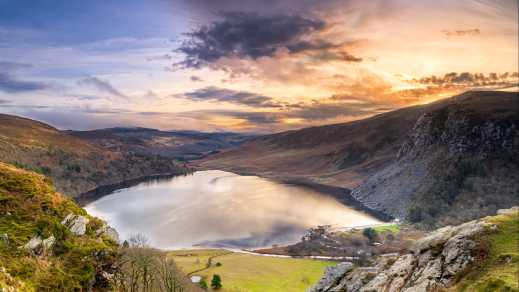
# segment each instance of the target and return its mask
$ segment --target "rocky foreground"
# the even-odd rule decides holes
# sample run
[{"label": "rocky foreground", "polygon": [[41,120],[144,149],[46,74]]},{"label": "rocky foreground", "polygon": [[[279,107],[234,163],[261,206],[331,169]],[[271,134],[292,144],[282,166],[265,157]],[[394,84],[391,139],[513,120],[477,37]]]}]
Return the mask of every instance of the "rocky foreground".
[{"label": "rocky foreground", "polygon": [[456,226],[447,226],[433,232],[428,236],[415,242],[410,253],[392,257],[378,257],[370,267],[359,267],[349,262],[344,262],[328,269],[318,284],[309,290],[313,292],[338,291],[440,291],[444,290],[463,291],[517,291],[518,280],[519,207],[509,209],[499,210],[498,216],[484,218]]}]

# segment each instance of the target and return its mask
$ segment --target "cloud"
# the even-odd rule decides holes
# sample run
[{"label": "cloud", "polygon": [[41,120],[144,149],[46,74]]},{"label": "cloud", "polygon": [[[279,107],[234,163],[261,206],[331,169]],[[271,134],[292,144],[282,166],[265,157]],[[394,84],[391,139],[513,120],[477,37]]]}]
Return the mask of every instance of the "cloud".
[{"label": "cloud", "polygon": [[27,69],[32,68],[32,65],[23,63],[12,62],[4,61],[0,61],[0,91],[11,93],[16,93],[29,92],[47,89],[51,87],[49,84],[43,82],[22,80],[13,74],[19,71]]},{"label": "cloud", "polygon": [[443,30],[442,32],[448,37],[456,37],[471,36],[480,35],[481,33],[480,29],[475,28],[477,29],[458,30]]},{"label": "cloud", "polygon": [[109,82],[96,77],[88,77],[78,81],[79,85],[92,87],[101,92],[107,93],[118,97],[127,98],[127,96],[122,93]]},{"label": "cloud", "polygon": [[146,60],[149,61],[161,61],[165,60],[168,61],[173,59],[173,57],[169,54],[164,54],[162,55],[152,56],[147,58]]},{"label": "cloud", "polygon": [[194,75],[190,77],[190,80],[194,82],[202,82],[203,80],[203,79],[197,76],[194,76]]},{"label": "cloud", "polygon": [[243,105],[254,107],[273,108],[279,108],[284,106],[285,104],[276,101],[272,98],[267,96],[262,95],[244,91],[238,91],[227,89],[215,87],[206,87],[194,91],[185,93],[179,96],[186,98],[197,101],[207,100],[208,101],[220,101]]},{"label": "cloud", "polygon": [[452,87],[456,86],[469,87],[477,87],[500,86],[517,85],[519,82],[519,72],[491,73],[485,74],[481,73],[461,72],[462,73],[455,72],[451,72],[441,76],[437,75],[433,75],[412,80],[412,82],[425,85],[444,87]]},{"label": "cloud", "polygon": [[11,101],[7,100],[0,99],[0,105],[5,104],[11,103],[9,102]]},{"label": "cloud", "polygon": [[8,73],[4,73],[0,72],[0,90],[9,93],[16,93],[29,92],[43,90],[50,88],[50,85],[42,82],[20,80]]},{"label": "cloud", "polygon": [[8,72],[12,72],[24,69],[28,69],[33,67],[32,65],[23,63],[14,62],[4,61],[0,61],[0,72],[4,72],[4,73]]},{"label": "cloud", "polygon": [[323,40],[307,40],[308,35],[326,29],[325,21],[305,17],[298,15],[263,15],[247,12],[226,12],[221,14],[222,19],[201,27],[187,34],[188,38],[176,51],[185,54],[185,59],[177,65],[189,68],[199,68],[213,62],[223,57],[249,58],[254,59],[272,56],[280,49],[286,49],[290,52],[296,53],[309,50],[318,50],[333,47],[333,44]]}]

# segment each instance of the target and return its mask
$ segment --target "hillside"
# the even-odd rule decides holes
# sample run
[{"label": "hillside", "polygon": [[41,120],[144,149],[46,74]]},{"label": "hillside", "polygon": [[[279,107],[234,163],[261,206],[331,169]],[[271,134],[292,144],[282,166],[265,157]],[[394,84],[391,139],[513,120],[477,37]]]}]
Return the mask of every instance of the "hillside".
[{"label": "hillside", "polygon": [[[115,259],[117,245],[114,239],[99,230],[106,230],[103,222],[88,215],[72,201],[56,192],[50,182],[42,175],[20,169],[0,162],[0,288],[17,287],[17,291],[69,291],[90,287],[101,289],[107,285],[106,280],[102,280],[101,274],[109,270]],[[72,218],[70,214],[77,215],[72,225],[62,224],[65,217]]]},{"label": "hillside", "polygon": [[307,128],[258,137],[246,142],[239,148],[212,155],[194,163],[200,167],[206,169],[222,169],[239,173],[250,173],[264,177],[281,178],[294,178],[307,180],[318,183],[349,188],[355,187],[367,177],[383,167],[391,163],[414,123],[424,111],[424,107],[410,107],[370,118],[348,123]]},{"label": "hillside", "polygon": [[202,291],[198,287],[193,285],[164,252],[150,248],[142,236],[131,237],[121,245],[117,231],[98,218],[90,216],[72,200],[55,191],[54,187],[47,177],[0,162],[0,291],[187,291]]},{"label": "hillside", "polygon": [[242,173],[249,173],[279,179],[297,179],[353,189],[352,195],[366,206],[398,218],[428,225],[458,223],[493,213],[498,209],[516,204],[519,191],[519,154],[519,98],[517,92],[499,92],[484,91],[467,93],[426,105],[406,108],[382,114],[363,120],[342,124],[310,128],[260,137],[247,142],[237,149],[216,154],[197,162],[200,168],[217,168]]},{"label": "hillside", "polygon": [[366,265],[358,265],[348,262],[343,262],[333,268],[329,268],[318,284],[312,288],[310,292],[345,291],[462,291],[519,291],[519,208],[515,207],[511,209],[501,210],[497,216],[488,217],[473,221],[457,226],[449,226],[436,230],[425,237],[416,241],[409,252],[405,252],[399,255],[380,256],[373,259]]},{"label": "hillside", "polygon": [[32,120],[14,116],[0,114],[0,161],[11,163],[23,168],[40,172],[52,178],[56,186],[57,190],[73,197],[101,186],[115,184],[125,181],[158,174],[171,174],[182,173],[186,170],[178,165],[171,159],[152,154],[136,153],[128,151],[106,148],[58,130],[46,124]]},{"label": "hillside", "polygon": [[456,224],[486,215],[495,214],[496,210],[518,204],[519,184],[519,98],[517,94],[485,92],[481,93],[469,93],[435,104],[416,122],[407,139],[402,145],[393,163],[367,179],[362,185],[353,191],[352,195],[369,207],[409,221],[427,226]]},{"label": "hillside", "polygon": [[93,143],[97,144],[104,148],[118,151],[131,152],[149,155],[158,155],[183,161],[202,158],[204,156],[211,153],[215,153],[221,150],[236,147],[251,136],[234,133],[208,133],[192,131],[162,131],[154,129],[142,128],[109,128],[89,131],[67,131],[71,135],[88,140]]}]

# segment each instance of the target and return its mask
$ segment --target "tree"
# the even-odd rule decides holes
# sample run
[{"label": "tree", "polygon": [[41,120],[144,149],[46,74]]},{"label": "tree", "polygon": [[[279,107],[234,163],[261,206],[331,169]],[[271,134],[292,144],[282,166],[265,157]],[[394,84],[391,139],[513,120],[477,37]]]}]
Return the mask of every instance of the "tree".
[{"label": "tree", "polygon": [[375,229],[371,228],[365,228],[363,231],[363,235],[368,239],[370,243],[376,240],[377,238],[377,233]]},{"label": "tree", "polygon": [[221,279],[221,277],[219,275],[215,274],[212,279],[211,282],[211,288],[215,290],[222,288]]}]

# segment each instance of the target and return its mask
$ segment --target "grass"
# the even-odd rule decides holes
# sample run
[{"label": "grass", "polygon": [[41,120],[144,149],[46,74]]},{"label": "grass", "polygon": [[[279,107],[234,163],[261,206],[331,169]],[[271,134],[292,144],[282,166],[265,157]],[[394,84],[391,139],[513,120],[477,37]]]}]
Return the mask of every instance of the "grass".
[{"label": "grass", "polygon": [[395,234],[399,232],[400,230],[400,225],[398,224],[388,224],[390,225],[385,225],[373,227],[374,230],[378,233],[390,232]]},{"label": "grass", "polygon": [[[218,250],[188,250],[184,251],[175,251],[170,253],[179,267],[187,274],[205,267],[208,259],[213,256],[211,267],[200,272],[194,273],[205,278],[208,284],[215,273],[222,277],[223,291],[259,291],[263,292],[276,291],[304,291],[319,280],[327,266],[336,265],[332,262],[321,261],[306,259],[280,258],[262,256]],[[217,266],[216,263],[221,263],[221,266]]]},{"label": "grass", "polygon": [[[88,225],[86,234],[82,236],[75,236],[61,224],[61,220],[68,214],[72,213],[87,216],[86,212],[69,199],[56,192],[50,181],[44,176],[0,162],[0,235],[7,236],[8,240],[0,240],[0,268],[5,269],[4,278],[8,275],[13,277],[14,281],[23,281],[26,285],[24,290],[31,291],[71,291],[80,290],[88,287],[95,276],[96,270],[102,266],[111,263],[113,254],[116,250],[117,246],[110,241],[95,237],[95,230],[100,220],[91,217]],[[34,256],[29,252],[19,248],[29,241],[31,237],[40,236],[47,239],[51,235],[55,237],[56,242],[48,256]],[[5,280],[0,279],[0,287],[7,285]]]},{"label": "grass", "polygon": [[456,291],[519,291],[519,214],[501,215],[493,217],[488,217],[486,220],[498,226],[497,232],[492,232],[480,239],[484,245],[488,246],[488,255],[478,267],[467,274],[455,288]]}]

